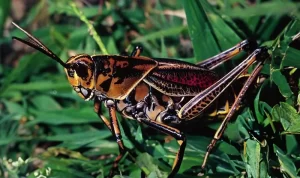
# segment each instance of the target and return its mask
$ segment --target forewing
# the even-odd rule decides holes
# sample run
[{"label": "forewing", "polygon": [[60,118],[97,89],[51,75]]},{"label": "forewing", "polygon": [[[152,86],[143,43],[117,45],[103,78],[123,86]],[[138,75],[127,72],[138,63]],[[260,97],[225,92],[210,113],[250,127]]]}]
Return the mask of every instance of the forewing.
[{"label": "forewing", "polygon": [[205,89],[217,81],[218,79],[217,75],[211,71],[192,64],[181,61],[160,58],[156,58],[159,64],[155,69],[151,71],[151,73],[144,78],[144,81],[154,88],[163,93],[167,95],[174,96],[194,96],[198,94]]},{"label": "forewing", "polygon": [[155,60],[145,57],[138,57],[116,56],[108,56],[91,56],[95,62],[96,71],[95,72],[95,80],[96,84],[95,88],[100,92],[110,98],[119,100],[124,99],[149,72],[155,68],[159,64]]}]

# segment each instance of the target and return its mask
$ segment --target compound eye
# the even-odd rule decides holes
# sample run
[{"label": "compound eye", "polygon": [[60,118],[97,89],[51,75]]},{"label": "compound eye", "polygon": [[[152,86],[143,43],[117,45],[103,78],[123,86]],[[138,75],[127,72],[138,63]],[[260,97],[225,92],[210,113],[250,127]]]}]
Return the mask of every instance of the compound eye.
[{"label": "compound eye", "polygon": [[89,75],[88,71],[89,69],[87,65],[88,64],[83,63],[79,63],[81,62],[77,63],[76,70],[77,75],[81,78],[84,79],[86,79]]}]

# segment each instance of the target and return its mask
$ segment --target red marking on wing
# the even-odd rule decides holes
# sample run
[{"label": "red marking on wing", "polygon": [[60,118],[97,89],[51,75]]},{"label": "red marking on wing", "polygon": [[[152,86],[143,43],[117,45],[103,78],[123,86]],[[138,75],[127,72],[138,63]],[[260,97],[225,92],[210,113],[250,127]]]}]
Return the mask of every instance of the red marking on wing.
[{"label": "red marking on wing", "polygon": [[191,70],[193,71],[179,71],[173,72],[169,71],[167,72],[163,72],[155,73],[154,75],[166,81],[172,82],[178,84],[180,84],[188,86],[193,86],[198,87],[202,89],[208,88],[210,86],[218,80],[218,77],[213,73],[209,71],[195,71]]}]

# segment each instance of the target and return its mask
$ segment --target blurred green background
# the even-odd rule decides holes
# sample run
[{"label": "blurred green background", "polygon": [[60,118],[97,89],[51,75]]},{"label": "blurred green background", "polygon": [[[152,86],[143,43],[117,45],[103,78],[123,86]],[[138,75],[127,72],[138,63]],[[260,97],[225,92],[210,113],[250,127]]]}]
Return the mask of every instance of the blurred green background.
[{"label": "blurred green background", "polygon": [[[260,45],[267,46],[272,57],[266,63],[259,81],[248,93],[233,121],[229,124],[224,136],[210,156],[206,175],[214,177],[299,177],[299,139],[300,127],[299,104],[299,86],[300,50],[299,34],[300,28],[300,5],[297,1],[281,0],[207,0],[172,1],[162,0],[147,1],[143,0],[130,1],[126,0],[111,1],[95,0],[23,0],[0,0],[0,157],[0,177],[96,177],[104,177],[108,175],[112,162],[118,153],[118,148],[111,134],[93,111],[93,102],[86,102],[79,98],[69,85],[62,67],[51,59],[29,47],[11,39],[12,36],[26,38],[24,34],[12,25],[13,21],[39,39],[65,61],[72,55],[83,53],[92,54],[119,54],[132,51],[134,45],[142,45],[144,49],[143,56],[173,58],[195,63],[212,56],[230,47],[247,38],[255,38]],[[135,162],[130,161],[127,154],[119,165],[120,177],[140,177],[142,171],[150,177],[166,177],[173,163],[178,146],[175,140],[135,122],[119,117],[125,145],[136,158]],[[205,115],[182,128],[187,135],[187,146],[183,162],[177,177],[192,177],[197,175],[207,146],[221,121],[208,122]],[[248,55],[244,53],[217,69],[217,73],[221,76]]]}]

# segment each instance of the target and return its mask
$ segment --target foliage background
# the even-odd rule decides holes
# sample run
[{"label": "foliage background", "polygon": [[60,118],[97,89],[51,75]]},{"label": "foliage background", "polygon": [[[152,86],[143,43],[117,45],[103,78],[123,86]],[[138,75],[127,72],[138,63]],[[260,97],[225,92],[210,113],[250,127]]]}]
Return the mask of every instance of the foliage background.
[{"label": "foliage background", "polygon": [[[245,177],[297,177],[299,173],[299,135],[300,122],[299,109],[299,71],[300,63],[299,30],[300,4],[295,1],[282,0],[262,1],[256,0],[164,1],[105,1],[87,0],[83,1],[33,0],[20,1],[14,0],[1,0],[0,5],[0,54],[1,58],[0,73],[0,177],[37,177],[41,175],[48,177],[106,177],[118,150],[117,145],[110,133],[93,112],[92,102],[84,102],[73,92],[66,79],[62,67],[44,55],[22,44],[11,40],[11,36],[26,37],[20,31],[11,25],[12,20],[38,38],[64,60],[77,53],[104,54],[106,49],[109,54],[119,54],[125,51],[131,51],[136,43],[144,46],[143,55],[151,57],[170,57],[195,63],[212,56],[230,47],[247,38],[256,38],[260,45],[268,46],[273,57],[266,64],[262,73],[264,80],[252,88],[235,118],[229,125],[225,135],[211,155],[208,164],[207,175],[222,177],[234,176]],[[142,170],[151,177],[166,177],[173,162],[178,146],[174,140],[137,123],[120,117],[125,146],[136,156],[136,162],[132,163],[127,156],[121,161],[119,167],[120,173],[119,177],[140,177]],[[206,122],[206,117],[201,117],[183,129],[187,134],[188,141],[183,163],[177,177],[190,177],[197,174],[208,144],[220,122]],[[94,27],[103,42],[101,49],[90,34],[92,30],[79,18],[87,18]],[[216,70],[221,76],[247,55],[243,54]],[[74,4],[82,14],[77,14],[75,9]]]}]

